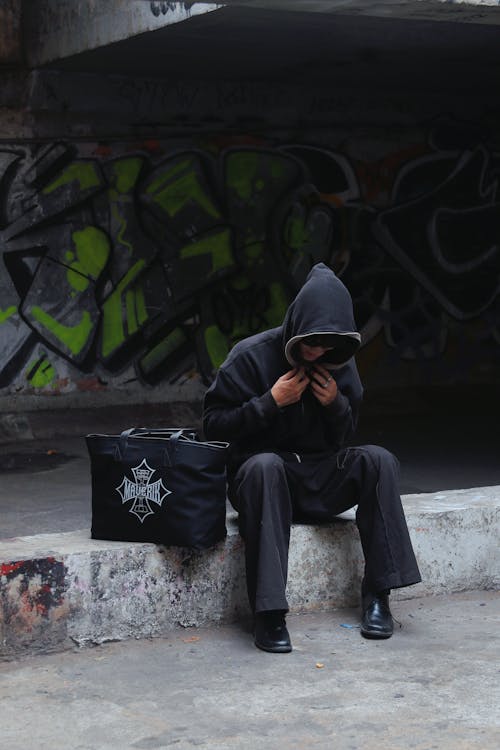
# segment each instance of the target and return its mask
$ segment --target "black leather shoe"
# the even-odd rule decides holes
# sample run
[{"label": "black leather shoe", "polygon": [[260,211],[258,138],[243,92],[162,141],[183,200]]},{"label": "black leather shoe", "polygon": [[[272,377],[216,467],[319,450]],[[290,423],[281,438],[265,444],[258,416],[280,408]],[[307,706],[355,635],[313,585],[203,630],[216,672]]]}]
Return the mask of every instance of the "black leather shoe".
[{"label": "black leather shoe", "polygon": [[383,593],[363,596],[364,604],[361,625],[361,633],[365,638],[378,639],[385,639],[391,637],[393,633],[393,620],[389,606],[389,599],[387,594]]},{"label": "black leather shoe", "polygon": [[289,634],[285,622],[285,615],[280,611],[265,611],[257,614],[255,622],[255,645],[264,651],[276,653],[287,653],[292,651],[292,647]]}]

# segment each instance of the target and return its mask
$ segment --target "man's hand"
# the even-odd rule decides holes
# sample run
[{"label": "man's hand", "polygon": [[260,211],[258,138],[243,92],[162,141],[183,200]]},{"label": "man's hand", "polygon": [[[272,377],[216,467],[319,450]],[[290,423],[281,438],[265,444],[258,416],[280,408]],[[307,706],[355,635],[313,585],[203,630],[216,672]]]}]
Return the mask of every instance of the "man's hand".
[{"label": "man's hand", "polygon": [[311,388],[314,395],[323,406],[327,406],[333,402],[337,396],[338,391],[336,382],[328,370],[324,367],[316,363],[313,368],[311,375]]},{"label": "man's hand", "polygon": [[278,379],[271,389],[271,394],[277,405],[280,408],[293,404],[299,401],[304,391],[309,384],[310,380],[303,367],[296,368],[286,373]]}]

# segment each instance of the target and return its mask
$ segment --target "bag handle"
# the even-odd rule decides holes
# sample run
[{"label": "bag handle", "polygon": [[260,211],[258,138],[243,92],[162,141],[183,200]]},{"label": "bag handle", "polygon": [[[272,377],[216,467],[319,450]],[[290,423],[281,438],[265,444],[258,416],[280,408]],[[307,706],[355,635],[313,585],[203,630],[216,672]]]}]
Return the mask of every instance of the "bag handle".
[{"label": "bag handle", "polygon": [[185,436],[183,436],[183,432],[181,428],[170,435],[170,438],[167,444],[166,443],[164,458],[165,456],[165,461],[164,465],[171,467],[175,465],[177,461],[178,445],[179,439],[182,437],[187,440],[190,440]]},{"label": "bag handle", "polygon": [[179,442],[190,443],[200,447],[204,446],[219,450],[225,450],[229,447],[229,442],[215,441],[204,441],[196,440],[185,434],[182,429],[180,429],[171,435],[169,440],[166,442],[164,458],[164,466],[172,467],[176,465],[178,457]]},{"label": "bag handle", "polygon": [[116,450],[118,459],[123,458],[128,446],[128,439],[135,436],[140,437],[163,435],[170,437],[168,438],[176,437],[177,441],[182,436],[188,439],[196,439],[196,431],[192,428],[156,428],[134,427],[121,432]]},{"label": "bag handle", "polygon": [[144,430],[146,428],[130,428],[121,432],[118,443],[116,447],[117,459],[122,460],[124,455],[125,455],[128,444],[128,438],[134,433]]},{"label": "bag handle", "polygon": [[118,443],[115,447],[115,460],[122,460],[127,451],[129,438],[135,436],[145,438],[149,436],[153,437],[158,436],[168,436],[168,440],[164,440],[164,466],[172,467],[176,465],[178,460],[178,449],[179,441],[187,443],[195,443],[198,445],[209,445],[214,448],[225,449],[228,447],[228,443],[215,441],[207,442],[199,441],[195,430],[191,428],[160,428],[156,429],[146,428],[129,428],[121,433],[119,437]]}]

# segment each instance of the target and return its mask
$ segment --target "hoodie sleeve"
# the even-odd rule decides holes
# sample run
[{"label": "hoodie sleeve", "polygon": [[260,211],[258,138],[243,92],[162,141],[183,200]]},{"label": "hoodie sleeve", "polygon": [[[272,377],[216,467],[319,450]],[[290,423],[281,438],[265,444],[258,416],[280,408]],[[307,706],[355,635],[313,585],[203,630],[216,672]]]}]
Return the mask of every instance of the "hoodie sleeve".
[{"label": "hoodie sleeve", "polygon": [[347,442],[355,430],[357,421],[357,414],[353,409],[349,400],[339,389],[337,396],[332,404],[324,408],[324,416],[330,444],[341,447]]},{"label": "hoodie sleeve", "polygon": [[348,441],[356,429],[363,390],[355,364],[352,363],[347,369],[351,371],[348,379],[341,375],[337,382],[338,391],[336,399],[329,406],[325,407],[323,413],[330,442],[341,447]]},{"label": "hoodie sleeve", "polygon": [[205,395],[203,413],[203,428],[206,439],[213,440],[235,441],[256,434],[268,426],[278,415],[279,409],[270,392],[266,392],[262,395],[253,395],[247,391],[246,393],[238,386],[226,369],[221,369]]}]

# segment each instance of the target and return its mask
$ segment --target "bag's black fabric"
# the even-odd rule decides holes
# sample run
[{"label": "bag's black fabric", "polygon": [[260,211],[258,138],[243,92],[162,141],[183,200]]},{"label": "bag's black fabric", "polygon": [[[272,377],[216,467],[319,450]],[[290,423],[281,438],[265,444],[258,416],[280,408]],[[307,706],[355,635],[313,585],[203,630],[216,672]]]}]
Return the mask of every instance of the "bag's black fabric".
[{"label": "bag's black fabric", "polygon": [[118,435],[86,435],[86,442],[90,457],[92,481],[92,538],[125,541],[139,541],[203,549],[210,547],[226,536],[226,443],[200,441],[194,430],[133,428]]}]

